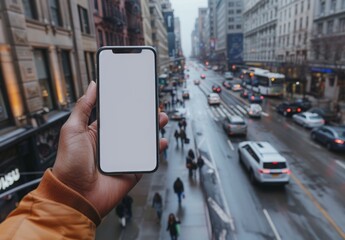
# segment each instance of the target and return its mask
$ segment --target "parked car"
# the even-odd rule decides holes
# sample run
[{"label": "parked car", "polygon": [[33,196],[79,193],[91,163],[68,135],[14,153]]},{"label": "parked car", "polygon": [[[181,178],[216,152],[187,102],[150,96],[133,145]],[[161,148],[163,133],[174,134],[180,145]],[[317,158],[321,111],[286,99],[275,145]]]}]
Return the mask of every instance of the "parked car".
[{"label": "parked car", "polygon": [[311,101],[307,98],[301,98],[294,101],[296,102],[293,102],[303,110],[301,111],[306,111],[310,109],[312,106],[312,105]]},{"label": "parked car", "polygon": [[319,127],[325,124],[325,120],[322,117],[315,113],[307,112],[301,112],[303,113],[294,114],[292,117],[295,122],[307,128],[312,128]]},{"label": "parked car", "polygon": [[251,103],[262,103],[262,102],[264,98],[260,93],[249,92],[247,98],[248,96],[248,101]]},{"label": "parked car", "polygon": [[176,109],[170,113],[170,119],[174,120],[178,120],[176,121],[183,119],[185,119],[186,115],[186,111],[187,112],[185,108],[178,108]]},{"label": "parked car", "polygon": [[326,146],[328,150],[338,150],[345,151],[345,127],[338,127],[326,126],[326,125],[319,128],[313,129],[311,133],[311,138],[315,141],[319,142]]},{"label": "parked car", "polygon": [[224,80],[226,81],[222,81],[224,82],[222,83],[225,88],[227,89],[231,89],[232,86],[230,81],[228,80]]},{"label": "parked car", "polygon": [[232,80],[234,76],[233,75],[231,72],[225,72],[223,76],[224,76],[225,79]]},{"label": "parked car", "polygon": [[280,184],[284,185],[289,183],[290,177],[291,172],[287,161],[270,143],[266,142],[245,141],[240,143],[238,147],[238,154],[240,163],[242,163],[249,172],[251,182],[254,184],[258,182],[264,184]]},{"label": "parked car", "polygon": [[219,85],[212,85],[212,91],[215,93],[220,93],[221,91],[221,86]]},{"label": "parked car", "polygon": [[220,96],[216,93],[212,93],[208,94],[207,98],[209,106],[210,105],[220,105]]},{"label": "parked car", "polygon": [[195,85],[199,85],[200,84],[200,80],[198,79],[196,79],[193,81]]},{"label": "parked car", "polygon": [[182,92],[182,98],[185,99],[189,99],[190,97],[189,90],[187,89],[183,89]]},{"label": "parked car", "polygon": [[320,115],[326,122],[327,123],[334,122],[338,122],[340,121],[340,117],[336,112],[331,110],[327,108],[320,108],[314,107],[316,108],[311,108],[308,112],[316,113]]},{"label": "parked car", "polygon": [[290,116],[294,115],[293,114],[302,112],[302,109],[298,106],[296,104],[287,102],[284,102],[280,104],[276,107],[277,112],[282,114],[287,117]]},{"label": "parked car", "polygon": [[205,79],[206,77],[206,75],[205,74],[201,74],[200,77],[201,79]]},{"label": "parked car", "polygon": [[245,121],[242,117],[238,116],[228,116],[223,119],[223,127],[226,132],[229,136],[232,135],[242,135],[246,136],[247,132],[247,125]]},{"label": "parked car", "polygon": [[255,104],[250,104],[249,108],[248,109],[248,116],[250,117],[254,117],[261,118],[262,110],[261,106],[259,104],[253,103]]}]

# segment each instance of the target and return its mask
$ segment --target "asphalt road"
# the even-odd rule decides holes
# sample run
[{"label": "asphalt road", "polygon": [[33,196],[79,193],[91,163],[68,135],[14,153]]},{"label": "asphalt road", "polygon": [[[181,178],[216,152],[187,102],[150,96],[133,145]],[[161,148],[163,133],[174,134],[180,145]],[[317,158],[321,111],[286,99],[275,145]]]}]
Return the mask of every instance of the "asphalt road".
[{"label": "asphalt road", "polygon": [[[217,73],[210,70],[206,71],[195,62],[190,65],[188,73],[191,77],[186,81],[191,97],[188,104],[188,118],[192,122],[196,141],[199,149],[213,162],[220,180],[220,185],[225,203],[224,212],[234,221],[230,235],[235,239],[345,239],[345,154],[330,152],[325,147],[313,142],[310,138],[310,131],[294,124],[291,120],[275,113],[275,107],[280,100],[276,99],[265,99],[262,105],[264,113],[261,119],[247,119],[245,107],[249,103],[239,97],[239,93],[235,93],[223,88],[221,95],[222,103],[220,107],[208,106],[206,98],[206,94],[211,92],[211,86],[215,83],[221,85],[224,79]],[[275,187],[252,186],[247,173],[238,161],[237,149],[238,143],[246,140],[261,140],[270,142],[288,161],[292,172],[290,184],[284,188]],[[229,138],[222,129],[221,121],[227,114],[245,116],[248,123],[248,133],[246,138],[236,137]],[[200,79],[200,73],[205,73],[207,78],[198,86],[193,84],[193,79]]]}]

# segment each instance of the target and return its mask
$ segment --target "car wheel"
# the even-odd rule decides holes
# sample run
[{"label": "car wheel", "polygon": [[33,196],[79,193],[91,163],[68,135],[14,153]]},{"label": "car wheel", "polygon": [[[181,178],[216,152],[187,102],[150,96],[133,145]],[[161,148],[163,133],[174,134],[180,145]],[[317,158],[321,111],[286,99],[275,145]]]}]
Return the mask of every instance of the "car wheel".
[{"label": "car wheel", "polygon": [[327,143],[326,147],[328,150],[332,150],[332,146],[331,143]]},{"label": "car wheel", "polygon": [[253,185],[256,185],[257,182],[253,171],[252,168],[249,173],[250,176],[250,180]]}]

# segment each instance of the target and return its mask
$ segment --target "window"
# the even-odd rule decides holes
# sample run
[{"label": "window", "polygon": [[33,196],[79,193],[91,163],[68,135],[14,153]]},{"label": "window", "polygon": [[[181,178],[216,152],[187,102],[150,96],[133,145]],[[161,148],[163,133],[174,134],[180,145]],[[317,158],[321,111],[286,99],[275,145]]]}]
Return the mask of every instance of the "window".
[{"label": "window", "polygon": [[104,46],[103,35],[103,34],[102,30],[98,30],[98,37],[99,45],[100,47]]},{"label": "window", "polygon": [[341,18],[339,21],[339,31],[341,32],[345,32],[345,18]]},{"label": "window", "polygon": [[241,29],[241,25],[236,25],[236,29]]},{"label": "window", "polygon": [[58,26],[62,26],[61,14],[59,2],[58,0],[49,0],[49,4],[52,20],[53,23]]},{"label": "window", "polygon": [[31,19],[38,20],[37,12],[37,8],[35,2],[36,1],[28,0],[22,0],[24,11],[26,18]]},{"label": "window", "polygon": [[298,4],[296,4],[295,7],[295,13],[297,16],[298,12]]},{"label": "window", "polygon": [[237,9],[236,12],[237,14],[241,14],[242,12],[242,10],[241,9]]},{"label": "window", "polygon": [[230,30],[234,29],[234,25],[229,25],[228,28]]},{"label": "window", "polygon": [[304,9],[304,0],[301,2],[301,13],[303,13]]},{"label": "window", "polygon": [[70,56],[69,51],[65,50],[62,50],[61,53],[61,60],[63,71],[64,78],[66,89],[67,104],[68,103],[72,103],[76,101],[75,90],[74,86],[70,61]]},{"label": "window", "polygon": [[323,32],[323,23],[319,23],[317,26],[317,32],[318,34],[322,34]]},{"label": "window", "polygon": [[229,17],[228,21],[230,22],[234,22],[234,18],[233,17]]},{"label": "window", "polygon": [[98,10],[98,0],[94,0],[94,8],[97,12]]},{"label": "window", "polygon": [[303,25],[303,18],[300,18],[300,31],[302,29]]},{"label": "window", "polygon": [[345,9],[345,0],[342,0],[341,8],[344,9]]},{"label": "window", "polygon": [[327,22],[327,32],[328,34],[333,33],[333,30],[334,22],[335,21],[331,20]]},{"label": "window", "polygon": [[259,158],[253,150],[249,145],[245,145],[243,148],[250,154],[257,163],[260,163],[260,159]]},{"label": "window", "polygon": [[42,99],[43,99],[43,107],[47,107],[50,111],[51,110],[55,108],[55,103],[52,90],[50,72],[48,66],[47,55],[47,51],[43,49],[35,49],[34,52],[34,60],[35,62],[37,75],[40,87]]},{"label": "window", "polygon": [[107,31],[105,32],[106,38],[106,45],[111,45],[109,32]]},{"label": "window", "polygon": [[234,14],[234,10],[233,9],[229,10],[228,14],[229,13],[230,14]]},{"label": "window", "polygon": [[9,120],[10,118],[8,112],[9,114],[8,107],[8,100],[7,102],[5,87],[3,82],[1,68],[0,69],[0,129],[9,125],[10,121]]},{"label": "window", "polygon": [[234,7],[234,2],[229,2],[229,7]]},{"label": "window", "polygon": [[94,57],[94,53],[92,52],[84,52],[85,61],[86,65],[88,81],[88,83],[95,80],[96,79],[95,64]]},{"label": "window", "polygon": [[78,6],[78,8],[80,24],[81,31],[84,33],[89,34],[91,33],[90,30],[89,20],[88,13],[86,9],[80,6]]},{"label": "window", "polygon": [[338,1],[334,0],[331,0],[331,4],[330,9],[332,12],[335,12],[336,8],[336,2]]},{"label": "window", "polygon": [[326,4],[325,0],[321,0],[320,3],[320,15],[323,16],[325,14],[325,10]]}]

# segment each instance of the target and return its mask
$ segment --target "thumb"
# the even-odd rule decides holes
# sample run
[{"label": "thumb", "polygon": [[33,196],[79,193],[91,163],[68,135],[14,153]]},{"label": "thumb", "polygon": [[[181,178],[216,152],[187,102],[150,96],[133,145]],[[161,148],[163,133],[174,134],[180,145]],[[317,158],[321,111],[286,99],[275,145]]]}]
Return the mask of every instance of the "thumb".
[{"label": "thumb", "polygon": [[74,108],[68,121],[72,125],[76,127],[87,127],[88,125],[89,118],[92,110],[95,105],[97,92],[96,91],[96,83],[93,81],[91,81],[85,93],[77,102]]}]

